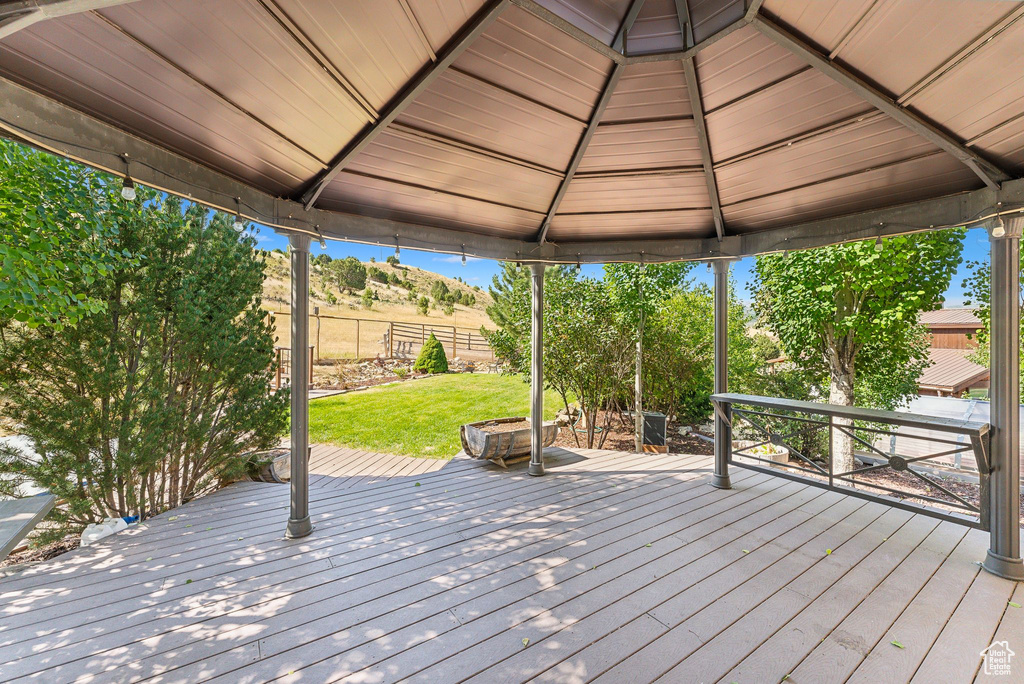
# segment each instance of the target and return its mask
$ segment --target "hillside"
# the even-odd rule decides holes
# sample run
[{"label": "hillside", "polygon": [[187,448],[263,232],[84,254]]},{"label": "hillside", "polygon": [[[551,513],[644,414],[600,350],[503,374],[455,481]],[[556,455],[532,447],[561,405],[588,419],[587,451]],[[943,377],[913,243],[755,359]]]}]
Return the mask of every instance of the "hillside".
[{"label": "hillside", "polygon": [[[314,263],[311,268],[310,307],[319,306],[321,317],[335,316],[366,321],[383,321],[379,324],[364,323],[359,334],[362,345],[360,356],[375,351],[375,346],[386,328],[384,321],[403,322],[477,330],[482,326],[494,327],[485,311],[493,301],[485,288],[478,289],[460,281],[432,272],[402,264],[394,266],[385,262],[362,262],[365,268],[375,267],[387,274],[394,273],[399,279],[413,282],[417,298],[423,294],[431,298],[431,306],[426,316],[418,311],[416,302],[408,299],[408,290],[397,285],[367,280],[367,284],[377,295],[369,309],[362,304],[362,291],[343,292],[329,275],[329,269]],[[267,277],[264,284],[264,308],[270,311],[287,313],[289,309],[290,291],[289,264],[287,256],[280,252],[268,252],[267,257]],[[324,339],[325,354],[333,345],[341,355],[354,355],[354,330],[343,329],[347,322],[324,320],[322,324],[323,333],[332,339]],[[447,315],[429,293],[435,281],[441,281],[453,292],[472,293],[476,300],[472,306],[456,304],[452,315]],[[278,316],[278,337],[280,343],[287,343],[288,316]],[[341,338],[348,340],[342,349]]]}]

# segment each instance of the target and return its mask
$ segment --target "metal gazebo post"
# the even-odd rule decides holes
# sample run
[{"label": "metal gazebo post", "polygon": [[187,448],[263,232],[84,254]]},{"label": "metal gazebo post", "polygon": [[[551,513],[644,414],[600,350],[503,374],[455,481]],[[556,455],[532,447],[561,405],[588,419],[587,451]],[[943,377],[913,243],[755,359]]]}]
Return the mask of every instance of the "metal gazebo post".
[{"label": "metal gazebo post", "polygon": [[308,535],[314,530],[310,519],[308,502],[309,494],[308,469],[309,451],[308,422],[309,361],[308,332],[309,286],[309,256],[311,239],[308,235],[290,234],[291,292],[291,370],[290,377],[291,423],[290,514],[285,535],[289,538],[300,538]]},{"label": "metal gazebo post", "polygon": [[991,424],[990,461],[992,469],[989,482],[990,508],[990,545],[983,567],[993,574],[1013,580],[1024,580],[1024,565],[1021,558],[1020,531],[1018,520],[1020,504],[1020,462],[1019,458],[1020,418],[1019,356],[1020,350],[1019,327],[1019,287],[1020,239],[1024,223],[1024,217],[1017,216],[1004,221],[998,219],[990,232],[991,244],[990,384],[991,389],[990,418]]},{"label": "metal gazebo post", "polygon": [[543,336],[544,284],[545,265],[541,264],[530,264],[532,304],[531,317],[532,321],[531,330],[531,455],[528,471],[528,475],[539,476],[544,475],[543,441]]},{"label": "metal gazebo post", "polygon": [[[728,392],[728,320],[729,298],[729,259],[713,260],[714,280],[714,390],[716,394]],[[715,416],[715,448],[714,469],[711,484],[717,488],[730,489],[731,484],[728,468],[728,463],[732,440],[732,433],[728,414],[723,415],[716,409]],[[721,411],[729,411],[724,407]]]}]

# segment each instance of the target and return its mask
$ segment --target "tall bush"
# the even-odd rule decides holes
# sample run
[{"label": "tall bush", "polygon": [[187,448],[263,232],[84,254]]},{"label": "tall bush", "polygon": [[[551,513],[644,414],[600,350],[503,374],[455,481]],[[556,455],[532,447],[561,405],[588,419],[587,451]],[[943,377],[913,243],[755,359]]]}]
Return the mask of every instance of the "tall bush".
[{"label": "tall bush", "polygon": [[443,347],[432,332],[428,339],[423,345],[419,354],[414,364],[413,370],[429,373],[444,373],[448,371],[448,364],[445,351]]},{"label": "tall bush", "polygon": [[125,263],[87,285],[85,295],[103,303],[103,309],[62,330],[21,327],[6,329],[0,342],[0,388],[5,396],[4,416],[7,427],[30,438],[40,458],[9,458],[0,464],[0,473],[30,479],[68,502],[52,514],[62,529],[81,526],[108,516],[151,515],[190,500],[223,478],[238,475],[246,468],[245,453],[275,445],[287,422],[287,392],[269,393],[274,332],[260,307],[264,269],[251,238],[239,238],[232,228],[233,219],[139,188],[139,200],[128,203],[115,196],[117,185],[112,183],[107,220],[116,222],[115,250],[137,256],[138,266]]}]

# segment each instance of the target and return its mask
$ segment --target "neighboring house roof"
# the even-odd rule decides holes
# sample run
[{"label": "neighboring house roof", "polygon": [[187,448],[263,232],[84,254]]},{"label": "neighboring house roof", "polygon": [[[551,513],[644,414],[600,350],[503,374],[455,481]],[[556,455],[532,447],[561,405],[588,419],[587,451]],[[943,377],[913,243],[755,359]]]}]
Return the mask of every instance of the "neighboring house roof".
[{"label": "neighboring house roof", "polygon": [[989,369],[972,361],[968,357],[974,350],[966,349],[946,349],[930,348],[929,353],[930,366],[924,370],[918,381],[919,387],[924,388],[956,392],[961,391],[976,382],[987,378],[989,374]]},{"label": "neighboring house roof", "polygon": [[963,307],[961,308],[945,308],[922,313],[919,320],[924,325],[930,327],[961,327],[980,328],[982,323],[975,313],[974,309]]}]

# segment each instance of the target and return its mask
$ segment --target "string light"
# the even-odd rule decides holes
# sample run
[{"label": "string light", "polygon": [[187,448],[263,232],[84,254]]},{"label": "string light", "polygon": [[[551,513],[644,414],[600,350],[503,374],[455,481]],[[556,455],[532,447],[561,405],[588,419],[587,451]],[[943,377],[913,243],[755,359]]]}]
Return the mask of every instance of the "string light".
[{"label": "string light", "polygon": [[996,219],[991,230],[992,237],[999,238],[1003,237],[1005,234],[1005,225],[1001,216],[1002,215],[997,215]]},{"label": "string light", "polygon": [[395,238],[396,244],[395,251],[395,255],[396,259],[400,257],[400,246],[398,243],[398,235],[396,235]]},{"label": "string light", "polygon": [[461,261],[462,266],[465,267],[467,264],[467,257],[466,257],[464,245],[463,246],[463,251]]},{"label": "string light", "polygon": [[882,237],[878,236],[875,243],[874,248],[876,252],[880,252],[883,250],[883,246]]},{"label": "string light", "polygon": [[244,223],[240,215],[240,205],[241,201],[239,197],[236,197],[236,209],[234,221],[234,230],[239,233],[243,232],[245,228]]},{"label": "string light", "polygon": [[129,201],[133,201],[136,199],[137,195],[134,182],[130,175],[130,161],[128,156],[126,153],[123,157],[126,167],[125,176],[123,180],[120,194],[123,199]]},{"label": "string light", "polygon": [[322,250],[326,251],[327,246],[325,241],[320,230],[320,226],[318,224],[314,226],[319,239],[319,244]]}]

